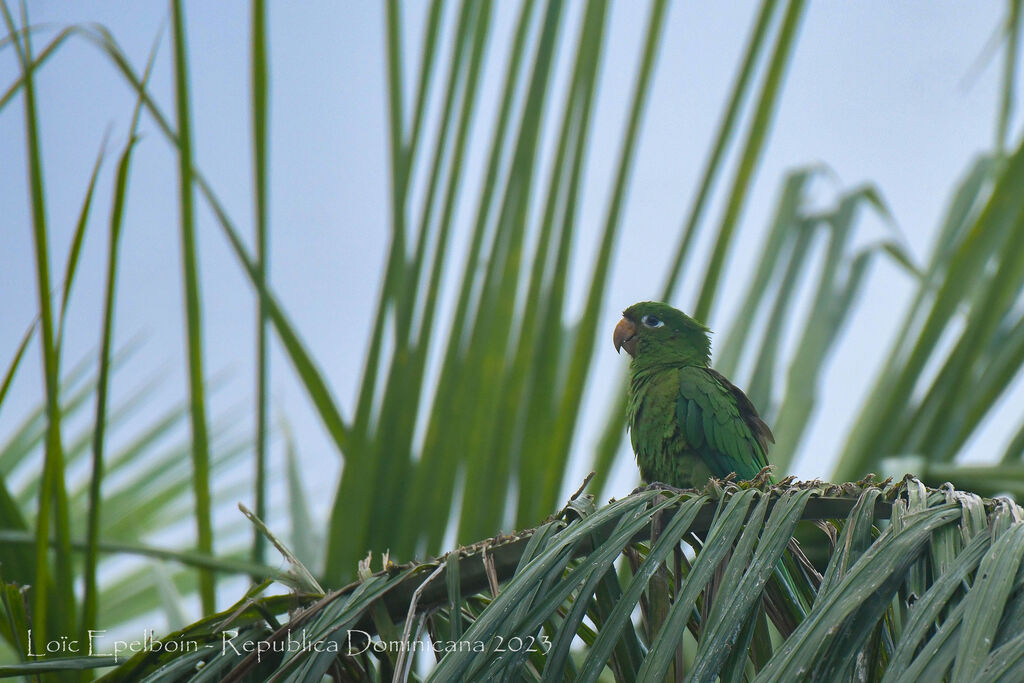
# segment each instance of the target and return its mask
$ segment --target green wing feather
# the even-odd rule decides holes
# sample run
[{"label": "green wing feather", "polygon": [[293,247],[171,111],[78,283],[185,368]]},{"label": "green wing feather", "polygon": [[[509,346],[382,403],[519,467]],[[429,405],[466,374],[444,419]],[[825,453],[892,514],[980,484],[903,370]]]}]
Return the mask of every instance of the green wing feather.
[{"label": "green wing feather", "polygon": [[679,422],[685,426],[684,435],[688,443],[694,448],[701,448],[704,444],[704,434],[702,422],[703,416],[703,412],[695,400],[691,399],[686,399],[681,396],[679,400],[681,408],[686,412],[679,414]]},{"label": "green wing feather", "polygon": [[769,444],[774,442],[771,432],[747,397],[719,373],[708,368],[684,367],[677,370],[679,377],[679,393],[676,405],[677,424],[689,450],[699,456],[715,476],[723,477],[734,471],[740,479],[752,479],[768,462],[766,457]]}]

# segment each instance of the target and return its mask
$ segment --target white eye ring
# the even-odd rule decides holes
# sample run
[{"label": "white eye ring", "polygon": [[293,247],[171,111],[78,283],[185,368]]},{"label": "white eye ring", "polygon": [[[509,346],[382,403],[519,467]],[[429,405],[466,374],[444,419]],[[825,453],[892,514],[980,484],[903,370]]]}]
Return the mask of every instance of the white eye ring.
[{"label": "white eye ring", "polygon": [[645,315],[641,320],[643,325],[649,328],[659,328],[664,326],[664,322],[653,316],[649,315]]}]

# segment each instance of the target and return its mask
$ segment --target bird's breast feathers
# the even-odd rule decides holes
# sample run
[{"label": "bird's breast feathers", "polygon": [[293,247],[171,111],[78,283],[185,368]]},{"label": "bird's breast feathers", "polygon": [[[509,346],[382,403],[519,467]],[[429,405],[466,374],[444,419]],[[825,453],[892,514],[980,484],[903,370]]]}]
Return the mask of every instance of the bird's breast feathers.
[{"label": "bird's breast feathers", "polygon": [[[747,399],[718,373],[708,368],[684,366],[635,373],[630,388],[629,421],[631,440],[643,478],[648,481],[660,481],[678,486],[702,486],[710,475],[722,477],[733,471],[745,478],[753,477],[765,461],[765,452],[770,433],[758,417]],[[756,427],[763,428],[765,435],[759,434]]]},{"label": "bird's breast feathers", "polygon": [[642,476],[647,481],[660,481],[674,485],[685,485],[675,471],[694,459],[685,456],[696,455],[691,452],[685,439],[679,430],[675,412],[676,398],[679,392],[679,374],[673,369],[654,373],[639,373],[632,379],[629,406],[630,437]]}]

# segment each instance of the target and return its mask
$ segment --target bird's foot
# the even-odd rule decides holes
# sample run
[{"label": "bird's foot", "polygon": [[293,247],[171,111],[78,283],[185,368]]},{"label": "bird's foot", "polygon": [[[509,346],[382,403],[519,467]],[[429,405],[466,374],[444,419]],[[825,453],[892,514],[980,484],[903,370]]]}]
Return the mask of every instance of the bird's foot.
[{"label": "bird's foot", "polygon": [[658,490],[665,490],[677,493],[681,493],[686,490],[657,481],[644,486],[636,488],[631,495],[643,492]]},{"label": "bird's foot", "polygon": [[762,468],[759,472],[751,481],[752,485],[757,488],[762,488],[773,483],[773,478],[774,466],[769,465]]}]

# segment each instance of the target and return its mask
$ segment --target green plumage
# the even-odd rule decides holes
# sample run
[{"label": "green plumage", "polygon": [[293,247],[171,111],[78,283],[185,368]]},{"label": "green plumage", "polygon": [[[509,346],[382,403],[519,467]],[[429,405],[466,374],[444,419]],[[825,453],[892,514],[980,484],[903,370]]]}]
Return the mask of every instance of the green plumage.
[{"label": "green plumage", "polygon": [[[616,349],[625,349],[632,357],[628,407],[629,434],[642,476],[649,483],[658,482],[679,488],[702,488],[711,477],[722,478],[734,473],[742,480],[753,479],[768,463],[767,450],[774,441],[771,432],[743,392],[710,367],[710,341],[708,328],[665,303],[642,302],[627,308],[613,335]],[[783,635],[788,636],[804,618],[815,595],[806,578],[812,575],[814,587],[821,581],[795,541],[791,541],[766,588],[765,600],[772,620]],[[811,573],[801,574],[801,566]]]},{"label": "green plumage", "polygon": [[704,486],[710,477],[724,477],[733,472],[741,479],[752,479],[767,463],[767,449],[774,439],[746,395],[710,366],[710,341],[706,327],[664,303],[642,302],[628,308],[616,332],[616,345],[626,349],[632,355],[628,417],[631,440],[642,476],[648,482],[660,482],[681,488]]}]

